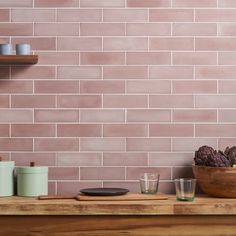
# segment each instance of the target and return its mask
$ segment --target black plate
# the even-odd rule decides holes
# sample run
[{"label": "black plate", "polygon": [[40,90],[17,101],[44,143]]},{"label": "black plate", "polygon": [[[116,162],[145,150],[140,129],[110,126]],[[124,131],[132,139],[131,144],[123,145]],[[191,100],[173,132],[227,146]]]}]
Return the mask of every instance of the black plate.
[{"label": "black plate", "polygon": [[80,192],[87,195],[96,196],[115,196],[127,194],[126,193],[130,191],[128,189],[118,188],[88,188],[86,189],[81,189]]}]

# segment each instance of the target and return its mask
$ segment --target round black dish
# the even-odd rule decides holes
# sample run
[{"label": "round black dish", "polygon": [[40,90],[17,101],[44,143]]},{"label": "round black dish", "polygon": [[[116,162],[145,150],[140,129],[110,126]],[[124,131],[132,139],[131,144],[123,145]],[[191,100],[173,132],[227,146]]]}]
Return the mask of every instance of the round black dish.
[{"label": "round black dish", "polygon": [[129,192],[129,190],[128,189],[118,188],[88,188],[86,189],[81,189],[80,192],[86,195],[97,196],[114,196],[123,195]]}]

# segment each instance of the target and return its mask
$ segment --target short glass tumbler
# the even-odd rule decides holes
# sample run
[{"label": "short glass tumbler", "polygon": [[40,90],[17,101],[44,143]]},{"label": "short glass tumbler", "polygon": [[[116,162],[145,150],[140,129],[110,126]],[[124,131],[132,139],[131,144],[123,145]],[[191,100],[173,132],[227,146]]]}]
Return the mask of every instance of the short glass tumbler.
[{"label": "short glass tumbler", "polygon": [[156,194],[158,191],[159,177],[160,175],[156,173],[145,173],[143,174],[142,174],[139,180],[140,182],[141,193],[146,194]]},{"label": "short glass tumbler", "polygon": [[197,179],[185,178],[179,178],[181,179],[176,179],[174,180],[176,193],[176,197],[178,201],[193,201],[195,196],[196,180]]}]

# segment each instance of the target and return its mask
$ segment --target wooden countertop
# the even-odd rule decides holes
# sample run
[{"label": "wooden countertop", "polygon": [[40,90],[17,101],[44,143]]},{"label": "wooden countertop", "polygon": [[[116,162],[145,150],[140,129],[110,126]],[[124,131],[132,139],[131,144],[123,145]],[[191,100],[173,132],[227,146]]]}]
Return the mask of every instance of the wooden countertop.
[{"label": "wooden countertop", "polygon": [[80,215],[151,215],[236,215],[236,199],[213,198],[202,196],[196,197],[193,202],[182,202],[176,201],[175,196],[171,195],[168,195],[168,200],[130,201],[79,201],[71,199],[67,200],[39,200],[35,198],[13,197],[8,197],[0,198],[0,216],[7,215]]}]

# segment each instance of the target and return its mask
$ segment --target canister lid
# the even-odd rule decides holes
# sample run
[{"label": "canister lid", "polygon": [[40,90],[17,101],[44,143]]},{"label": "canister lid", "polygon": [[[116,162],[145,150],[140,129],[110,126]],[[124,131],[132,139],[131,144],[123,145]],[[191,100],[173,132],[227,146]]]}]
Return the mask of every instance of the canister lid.
[{"label": "canister lid", "polygon": [[19,174],[28,174],[32,173],[30,174],[39,173],[48,173],[48,167],[32,166],[34,167],[16,167],[16,172]]},{"label": "canister lid", "polygon": [[14,161],[0,161],[0,167],[14,167],[15,163]]}]

